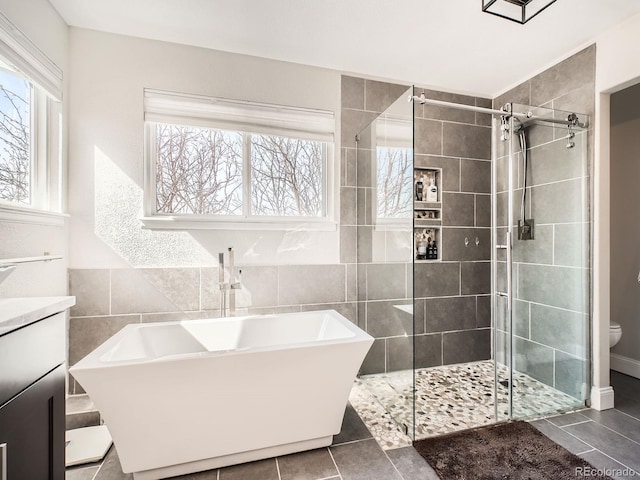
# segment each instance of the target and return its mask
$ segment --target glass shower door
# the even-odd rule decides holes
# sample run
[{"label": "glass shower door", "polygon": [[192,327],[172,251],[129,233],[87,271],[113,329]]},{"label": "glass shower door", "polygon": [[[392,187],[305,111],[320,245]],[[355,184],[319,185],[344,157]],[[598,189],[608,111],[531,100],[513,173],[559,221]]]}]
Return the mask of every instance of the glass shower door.
[{"label": "glass shower door", "polygon": [[496,387],[496,416],[498,420],[536,417],[583,406],[588,397],[590,381],[589,321],[590,275],[589,168],[587,150],[587,116],[570,112],[513,104],[511,113],[530,114],[531,118],[511,116],[498,122],[504,139],[495,145],[494,188],[495,195],[494,230],[495,262],[494,269],[494,332]]},{"label": "glass shower door", "polygon": [[393,431],[413,439],[414,427],[414,329],[412,269],[413,165],[413,104],[406,101],[413,90],[411,86],[404,92],[357,135],[355,196],[357,207],[356,219],[357,237],[357,301],[359,325],[375,338],[375,342],[362,367],[356,390],[358,398],[351,400],[361,405],[353,405],[362,416],[375,418],[373,429],[380,428],[374,434],[381,438]]}]

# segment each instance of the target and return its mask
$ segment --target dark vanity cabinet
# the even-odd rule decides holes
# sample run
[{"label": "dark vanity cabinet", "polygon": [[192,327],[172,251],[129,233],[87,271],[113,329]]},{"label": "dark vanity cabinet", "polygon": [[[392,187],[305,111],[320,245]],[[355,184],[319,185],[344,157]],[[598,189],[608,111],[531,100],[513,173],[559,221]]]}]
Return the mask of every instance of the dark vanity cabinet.
[{"label": "dark vanity cabinet", "polygon": [[0,480],[65,480],[65,314],[58,313],[4,334],[0,338]]}]

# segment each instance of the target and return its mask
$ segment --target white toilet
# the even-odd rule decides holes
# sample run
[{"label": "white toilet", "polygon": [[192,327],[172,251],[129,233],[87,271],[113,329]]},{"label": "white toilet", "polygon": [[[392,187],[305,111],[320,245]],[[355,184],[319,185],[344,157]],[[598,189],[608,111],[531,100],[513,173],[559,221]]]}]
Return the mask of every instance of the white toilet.
[{"label": "white toilet", "polygon": [[610,324],[610,333],[609,338],[610,348],[617,344],[621,338],[622,334],[622,330],[620,325],[618,323],[611,321]]}]

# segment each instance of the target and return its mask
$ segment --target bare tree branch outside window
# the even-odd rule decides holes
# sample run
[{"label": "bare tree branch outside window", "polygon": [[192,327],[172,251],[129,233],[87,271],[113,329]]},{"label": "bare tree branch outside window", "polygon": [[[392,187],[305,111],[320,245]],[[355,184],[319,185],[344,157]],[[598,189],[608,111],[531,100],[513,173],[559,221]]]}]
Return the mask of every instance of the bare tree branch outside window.
[{"label": "bare tree branch outside window", "polygon": [[242,214],[242,170],[243,140],[242,133],[163,124],[157,124],[156,129],[156,208],[159,213],[238,215]]},{"label": "bare tree branch outside window", "polygon": [[322,215],[323,177],[323,144],[319,142],[264,135],[251,135],[251,201],[252,213],[256,215],[287,216],[307,216],[316,217]]},{"label": "bare tree branch outside window", "polygon": [[17,76],[0,69],[0,199],[23,204],[30,204],[31,157],[30,152],[30,97],[31,87],[29,82]]},{"label": "bare tree branch outside window", "polygon": [[401,148],[377,147],[377,218],[411,218],[413,206],[412,177],[413,154],[410,148]]}]

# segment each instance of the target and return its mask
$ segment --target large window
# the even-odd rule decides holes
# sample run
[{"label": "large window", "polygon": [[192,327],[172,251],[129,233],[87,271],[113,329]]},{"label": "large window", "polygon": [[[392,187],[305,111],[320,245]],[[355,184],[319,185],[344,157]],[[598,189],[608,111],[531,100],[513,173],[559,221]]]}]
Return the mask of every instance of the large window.
[{"label": "large window", "polygon": [[332,144],[333,115],[323,112],[230,101],[152,91],[145,93],[145,116],[147,133],[145,215],[142,222],[152,228],[218,228],[221,224],[233,228],[231,224],[272,223],[333,223]]},{"label": "large window", "polygon": [[[155,124],[156,212],[166,214],[181,214],[297,217],[321,217],[324,213],[324,174],[326,162],[326,143],[270,135],[265,135],[164,124]],[[247,198],[242,194],[248,191]]]}]

